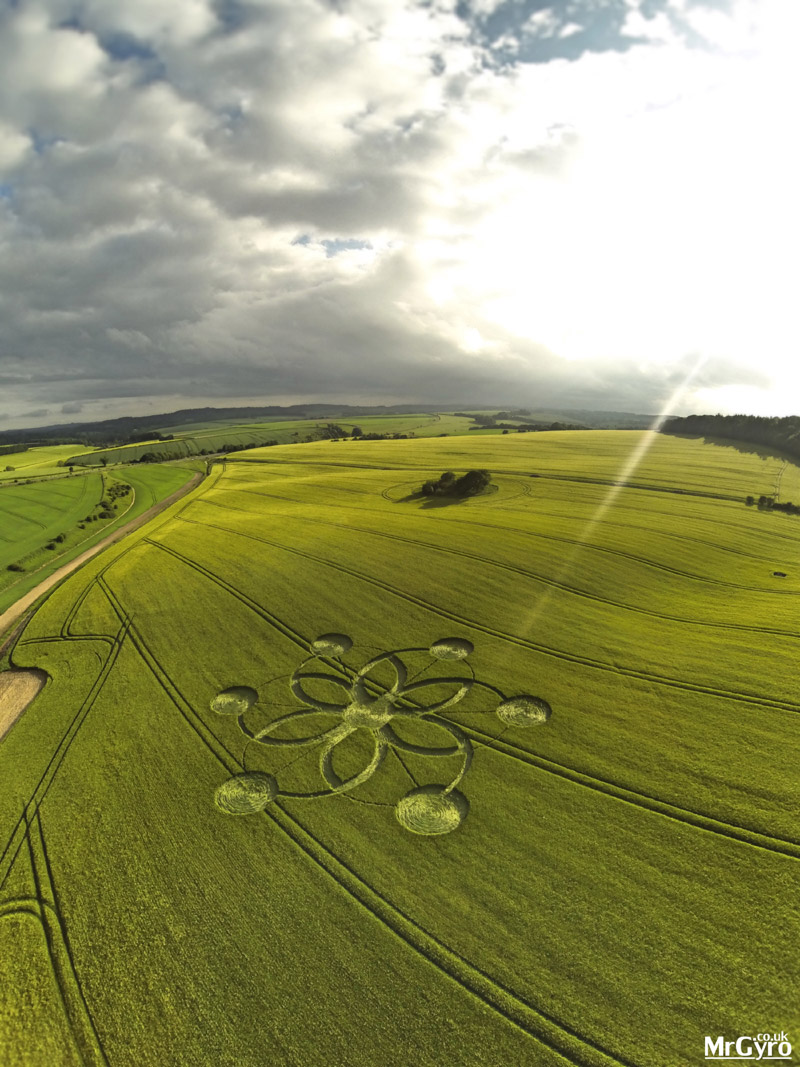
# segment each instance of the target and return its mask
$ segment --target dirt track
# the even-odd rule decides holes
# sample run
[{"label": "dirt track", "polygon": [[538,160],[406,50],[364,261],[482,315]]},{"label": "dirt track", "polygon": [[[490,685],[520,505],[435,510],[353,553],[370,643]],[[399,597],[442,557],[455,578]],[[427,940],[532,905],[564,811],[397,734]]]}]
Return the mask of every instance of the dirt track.
[{"label": "dirt track", "polygon": [[[145,523],[196,487],[204,476],[198,473],[185,485],[165,499],[152,506],[138,517],[125,524],[71,561],[61,567],[31,590],[25,594],[0,616],[0,654],[14,635],[12,634],[3,641],[1,637],[21,619],[25,612],[42,594],[50,589],[62,579],[104,549]],[[2,712],[0,708],[0,736],[2,736]]]}]

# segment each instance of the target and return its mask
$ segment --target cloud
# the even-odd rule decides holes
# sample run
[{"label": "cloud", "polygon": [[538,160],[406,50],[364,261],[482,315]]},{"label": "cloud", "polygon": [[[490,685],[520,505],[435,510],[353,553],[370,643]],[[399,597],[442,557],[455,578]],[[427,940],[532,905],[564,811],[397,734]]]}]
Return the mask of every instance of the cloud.
[{"label": "cloud", "polygon": [[0,13],[0,366],[0,381],[17,414],[49,405],[125,408],[169,397],[186,407],[195,397],[352,396],[448,401],[516,398],[629,409],[660,407],[690,353],[713,357],[715,374],[702,388],[763,388],[795,364],[794,288],[785,263],[799,236],[794,205],[798,166],[791,136],[796,63],[786,43],[797,20],[779,3],[738,0],[731,10],[690,0],[565,4],[376,0],[324,5],[315,0],[111,5],[95,0],[22,0]]}]

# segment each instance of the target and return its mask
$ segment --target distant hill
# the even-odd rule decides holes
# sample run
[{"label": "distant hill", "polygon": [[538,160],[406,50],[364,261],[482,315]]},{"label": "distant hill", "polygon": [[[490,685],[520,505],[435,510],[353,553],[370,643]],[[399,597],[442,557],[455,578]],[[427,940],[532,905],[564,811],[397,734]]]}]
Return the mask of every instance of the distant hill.
[{"label": "distant hill", "polygon": [[[458,409],[465,410],[464,405],[401,404],[397,405],[356,405],[317,403],[304,403],[287,406],[272,405],[264,406],[215,408],[211,407],[193,408],[151,415],[131,416],[92,422],[64,424],[0,432],[0,445],[18,443],[26,445],[80,442],[96,446],[112,446],[130,441],[135,435],[183,425],[214,422],[234,419],[239,422],[278,419],[309,419],[452,411]],[[537,421],[563,421],[592,428],[638,429],[648,427],[655,416],[623,412],[559,409],[545,410],[515,409]],[[494,410],[485,403],[467,407],[471,411]]]}]

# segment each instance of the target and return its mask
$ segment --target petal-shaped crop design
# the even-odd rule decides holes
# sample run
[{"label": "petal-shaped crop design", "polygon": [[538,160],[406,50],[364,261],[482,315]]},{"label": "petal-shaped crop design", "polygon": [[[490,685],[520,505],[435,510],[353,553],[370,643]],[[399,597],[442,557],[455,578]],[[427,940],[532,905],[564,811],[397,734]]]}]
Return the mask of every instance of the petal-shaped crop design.
[{"label": "petal-shaped crop design", "polygon": [[[320,711],[328,711],[334,713],[342,713],[350,702],[350,695],[348,683],[339,676],[325,672],[313,671],[302,671],[298,669],[292,676],[290,687],[294,695],[302,702]],[[328,684],[333,684],[344,690],[345,698],[343,703],[335,703],[323,700],[308,692],[302,683],[311,681],[322,681]]]},{"label": "petal-shaped crop design", "polygon": [[352,728],[342,727],[338,735],[332,735],[327,741],[320,758],[320,768],[323,778],[331,789],[337,792],[342,792],[350,790],[367,781],[375,772],[383,761],[388,751],[388,745],[382,737],[373,734],[374,750],[372,758],[365,768],[344,781],[333,768],[333,755],[336,747],[347,737],[354,732]]},{"label": "petal-shaped crop design", "polygon": [[394,653],[384,653],[367,662],[357,673],[352,689],[353,698],[356,703],[366,703],[371,699],[368,687],[368,682],[372,682],[375,687],[384,688],[377,679],[369,679],[369,673],[382,664],[387,663],[394,669],[395,679],[389,691],[390,696],[403,692],[407,677],[407,669],[401,659]]},{"label": "petal-shaped crop design", "polygon": [[[433,686],[453,685],[457,687],[456,692],[451,696],[428,705],[420,704],[416,699],[411,702],[415,706],[410,710],[410,714],[421,715],[427,715],[431,712],[439,711],[460,702],[470,690],[473,684],[472,680],[460,678],[448,677],[444,678],[432,678],[410,683],[403,688],[402,695],[408,701],[408,694]],[[409,709],[404,709],[405,713],[409,713]]]},{"label": "petal-shaped crop design", "polygon": [[423,721],[434,725],[447,733],[456,742],[445,747],[438,747],[419,745],[409,742],[399,736],[392,726],[388,724],[382,727],[379,732],[392,747],[411,753],[424,756],[448,756],[461,755],[463,760],[461,769],[448,788],[453,788],[464,777],[472,763],[473,749],[471,742],[464,732],[456,725],[432,715],[425,715]]},{"label": "petal-shaped crop design", "polygon": [[323,731],[317,731],[304,737],[277,738],[270,735],[287,723],[295,723],[305,718],[319,716],[320,712],[315,709],[301,709],[301,710],[283,715],[273,721],[256,733],[251,732],[245,725],[240,722],[242,730],[251,740],[264,745],[281,746],[301,746],[317,744],[324,740],[328,735],[340,728],[335,723]]}]

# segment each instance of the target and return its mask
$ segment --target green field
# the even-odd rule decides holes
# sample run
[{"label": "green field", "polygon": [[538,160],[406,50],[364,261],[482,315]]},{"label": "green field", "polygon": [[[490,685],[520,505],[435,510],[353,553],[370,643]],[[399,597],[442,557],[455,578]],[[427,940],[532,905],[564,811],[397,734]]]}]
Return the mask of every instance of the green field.
[{"label": "green field", "polygon": [[[36,1067],[54,1064],[390,1067],[682,1067],[704,1061],[704,1035],[780,1032],[800,1041],[798,931],[800,691],[794,669],[800,644],[800,518],[745,507],[746,494],[800,498],[800,469],[776,459],[698,441],[632,432],[584,432],[269,447],[231,457],[181,502],[63,582],[33,617],[13,651],[13,665],[46,670],[47,686],[0,745],[0,1062]],[[492,471],[495,490],[463,501],[422,498],[416,491],[428,477],[479,467]]]},{"label": "green field", "polygon": [[[55,570],[125,523],[135,518],[185,484],[193,476],[193,470],[171,465],[151,465],[106,473],[88,472],[57,479],[41,479],[28,484],[4,486],[0,491],[0,613]],[[114,485],[128,484],[131,491],[108,500]],[[107,510],[101,505],[104,499],[111,505]]]},{"label": "green field", "polygon": [[76,444],[67,445],[37,446],[18,453],[0,454],[0,484],[25,479],[56,475],[67,475],[63,463],[71,457],[76,457],[76,462],[82,455],[92,450]]}]

